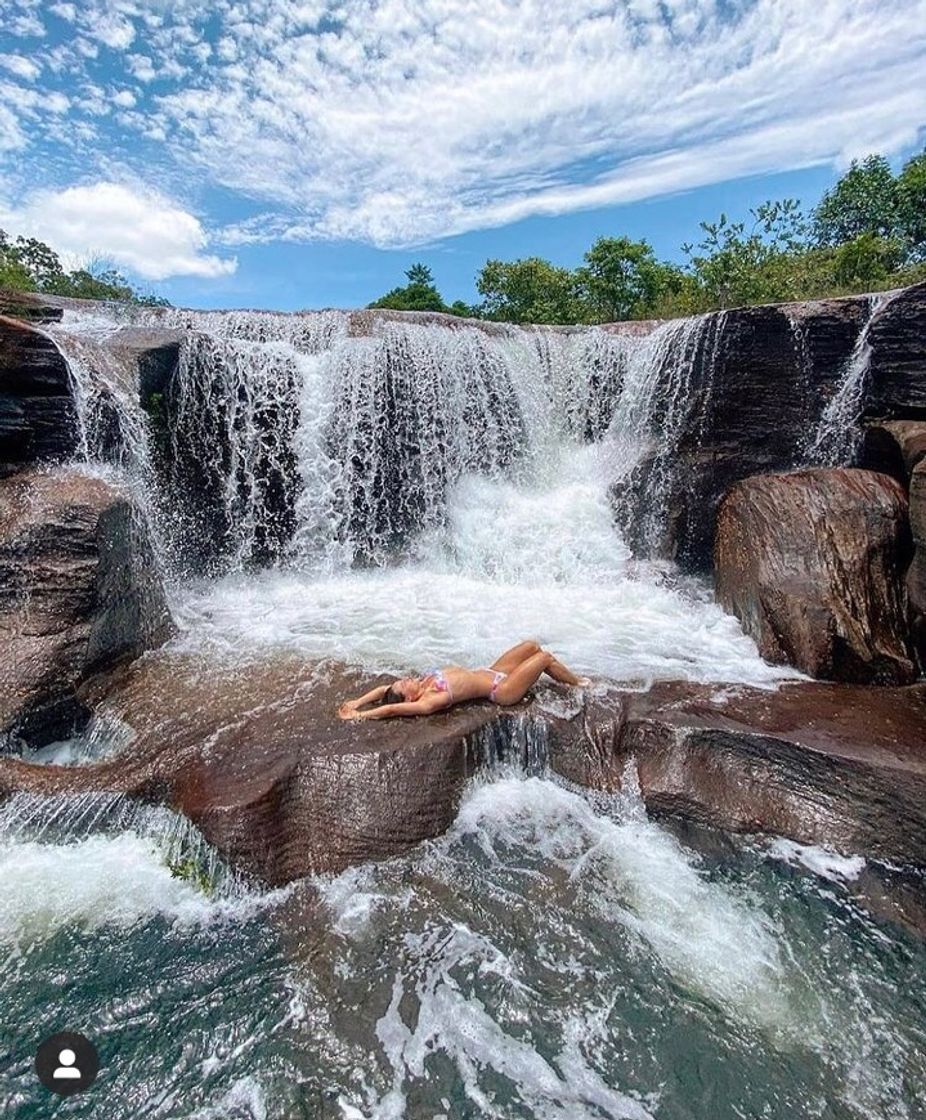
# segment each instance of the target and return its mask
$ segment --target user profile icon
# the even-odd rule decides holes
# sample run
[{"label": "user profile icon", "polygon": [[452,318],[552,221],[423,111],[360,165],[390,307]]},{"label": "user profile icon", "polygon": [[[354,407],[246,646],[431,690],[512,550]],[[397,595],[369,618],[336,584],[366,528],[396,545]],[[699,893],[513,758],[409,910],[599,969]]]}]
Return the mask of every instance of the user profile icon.
[{"label": "user profile icon", "polygon": [[99,1058],[95,1047],[84,1035],[74,1032],[60,1032],[41,1042],[36,1054],[35,1067],[39,1079],[45,1088],[62,1096],[68,1096],[88,1088],[96,1078],[99,1067]]}]

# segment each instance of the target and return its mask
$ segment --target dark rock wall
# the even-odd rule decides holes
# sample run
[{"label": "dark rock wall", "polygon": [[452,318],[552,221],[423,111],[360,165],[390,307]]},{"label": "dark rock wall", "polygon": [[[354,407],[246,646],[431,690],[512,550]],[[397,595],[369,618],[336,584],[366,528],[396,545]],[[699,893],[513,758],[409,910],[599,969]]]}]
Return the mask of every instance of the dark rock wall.
[{"label": "dark rock wall", "polygon": [[[735,482],[753,475],[790,470],[805,463],[814,430],[871,311],[869,297],[851,297],[792,305],[745,308],[722,313],[723,327],[717,350],[695,373],[694,387],[704,402],[694,409],[678,441],[675,466],[668,479],[665,526],[658,554],[676,559],[688,571],[705,571],[710,568],[716,513],[723,496]],[[871,357],[862,406],[864,416],[897,419],[926,416],[926,285],[921,283],[885,301],[873,320],[869,333]],[[623,517],[631,542],[635,544],[633,523],[640,510]],[[652,464],[642,463],[638,473],[642,493]],[[869,455],[864,464],[890,473],[890,468]]]},{"label": "dark rock wall", "polygon": [[0,316],[0,477],[7,476],[33,463],[62,461],[73,455],[78,445],[76,414],[67,365],[53,341],[39,330],[19,321]]},{"label": "dark rock wall", "polygon": [[868,385],[865,402],[866,416],[889,418],[926,418],[926,282],[905,289],[887,303],[873,321],[869,334],[871,349]]}]

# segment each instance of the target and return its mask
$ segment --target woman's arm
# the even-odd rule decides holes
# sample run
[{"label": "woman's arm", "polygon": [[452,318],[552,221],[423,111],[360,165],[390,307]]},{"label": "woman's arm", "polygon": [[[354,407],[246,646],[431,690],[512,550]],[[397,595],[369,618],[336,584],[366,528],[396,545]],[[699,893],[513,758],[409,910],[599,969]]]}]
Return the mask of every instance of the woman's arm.
[{"label": "woman's arm", "polygon": [[390,686],[384,685],[378,686],[370,690],[362,696],[355,700],[346,702],[351,706],[358,708],[368,704],[380,701],[385,695]]},{"label": "woman's arm", "polygon": [[388,690],[389,685],[384,685],[375,687],[360,697],[356,699],[346,701],[340,705],[338,711],[342,718],[350,718],[350,713],[355,712],[366,704],[374,703],[382,699]]},{"label": "woman's arm", "polygon": [[376,708],[355,712],[351,718],[367,720],[394,717],[410,717],[430,714],[450,706],[445,693],[430,693],[416,701],[382,705]]}]

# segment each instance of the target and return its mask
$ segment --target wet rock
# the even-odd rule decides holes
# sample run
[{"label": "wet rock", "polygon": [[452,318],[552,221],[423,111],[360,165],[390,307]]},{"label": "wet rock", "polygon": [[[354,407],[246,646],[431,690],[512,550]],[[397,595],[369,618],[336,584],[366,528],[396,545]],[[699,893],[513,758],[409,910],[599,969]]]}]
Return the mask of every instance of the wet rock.
[{"label": "wet rock", "polygon": [[74,455],[78,442],[78,433],[67,365],[54,343],[42,332],[22,322],[0,316],[0,477],[7,476],[33,463],[59,461]]},{"label": "wet rock", "polygon": [[[716,513],[727,489],[742,478],[793,469],[806,462],[808,444],[871,312],[871,297],[863,296],[737,309],[705,317],[701,343],[694,349],[689,389],[684,393],[688,408],[667,462],[658,455],[647,456],[613,494],[615,513],[629,543],[638,554],[675,558],[687,570],[704,571],[710,568]],[[926,418],[926,284],[919,284],[888,298],[872,318],[868,334],[870,361],[861,406],[864,415],[885,420]],[[878,433],[860,464],[897,473],[897,456],[878,442],[886,433]],[[649,529],[646,514],[656,501],[664,514],[656,532]]]},{"label": "wet rock", "polygon": [[926,455],[926,421],[912,420],[872,422],[866,426],[859,457],[859,465],[863,468],[887,474],[895,478],[907,488],[913,471],[918,464]]},{"label": "wet rock", "polygon": [[46,472],[22,472],[0,483],[0,628],[5,654],[5,674],[0,690],[0,731],[9,749],[23,742],[38,746],[69,733],[86,718],[87,708],[77,699],[76,688],[90,675],[163,642],[171,631],[171,621],[149,542],[127,498],[101,480],[63,469]]},{"label": "wet rock", "polygon": [[120,753],[89,766],[36,766],[12,758],[0,759],[0,796],[17,791],[48,795],[118,793],[171,806],[188,816],[218,850],[238,868],[272,885],[400,853],[446,830],[455,817],[465,783],[480,768],[504,759],[537,771],[547,763],[564,778],[594,790],[638,789],[651,812],[730,831],[773,833],[847,852],[926,867],[926,686],[888,689],[803,683],[776,691],[670,682],[639,692],[602,682],[587,692],[541,687],[533,701],[503,710],[487,703],[466,704],[427,719],[343,722],[335,714],[338,702],[371,683],[355,671],[331,663],[309,664],[292,655],[235,664],[167,649],[88,682],[79,696],[109,726],[124,729]]},{"label": "wet rock", "polygon": [[776,691],[666,681],[641,692],[602,691],[572,720],[549,721],[550,753],[552,769],[578,784],[613,791],[637,784],[650,812],[730,831],[768,833],[871,858],[925,867],[926,857],[926,686],[874,688],[813,682],[786,684]]},{"label": "wet rock", "polygon": [[714,561],[718,602],[738,617],[766,660],[793,665],[816,678],[860,683],[900,684],[914,680],[915,670],[907,638],[907,607],[902,578],[909,559],[907,503],[902,487],[892,478],[866,471],[817,469],[748,479],[736,485],[724,501],[718,516]]},{"label": "wet rock", "polygon": [[909,500],[910,522],[914,548],[914,556],[906,576],[906,587],[913,619],[913,634],[918,649],[921,665],[926,663],[926,461],[922,461],[914,468],[910,477]]},{"label": "wet rock", "polygon": [[808,436],[833,392],[868,313],[867,297],[735,309],[704,317],[696,343],[692,348],[689,385],[675,405],[686,411],[677,428],[677,441],[667,454],[646,456],[612,494],[617,519],[627,540],[637,554],[675,558],[685,570],[706,570],[710,567],[716,514],[723,496],[735,482],[754,475],[790,469],[804,460]]},{"label": "wet rock", "polygon": [[884,304],[873,319],[869,332],[871,351],[864,411],[868,416],[899,418],[926,418],[926,282],[902,290]]},{"label": "wet rock", "polygon": [[4,288],[0,293],[0,316],[11,317],[25,322],[46,323],[60,321],[63,316],[63,309],[49,302],[44,296],[38,293],[20,291]]},{"label": "wet rock", "polygon": [[428,719],[346,722],[337,717],[337,705],[370,685],[368,679],[341,667],[307,663],[296,657],[278,657],[261,663],[222,664],[206,657],[164,653],[138,661],[115,678],[90,684],[81,697],[90,706],[105,694],[101,709],[109,721],[124,723],[130,743],[121,756],[92,766],[70,769],[0,760],[0,789],[22,788],[45,793],[103,790],[166,803],[186,814],[236,867],[276,885],[316,872],[339,871],[353,864],[398,853],[447,829],[454,818],[464,784],[476,767],[480,731],[496,717],[499,709],[489,704],[464,706]]}]

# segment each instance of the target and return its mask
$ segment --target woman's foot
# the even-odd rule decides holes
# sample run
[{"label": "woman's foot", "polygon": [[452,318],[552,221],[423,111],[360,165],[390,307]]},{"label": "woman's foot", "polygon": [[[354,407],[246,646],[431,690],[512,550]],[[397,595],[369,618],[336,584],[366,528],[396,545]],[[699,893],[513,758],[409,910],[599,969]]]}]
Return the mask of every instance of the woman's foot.
[{"label": "woman's foot", "polygon": [[581,687],[583,688],[591,686],[591,679],[586,676],[578,676],[576,683],[576,687]]}]

